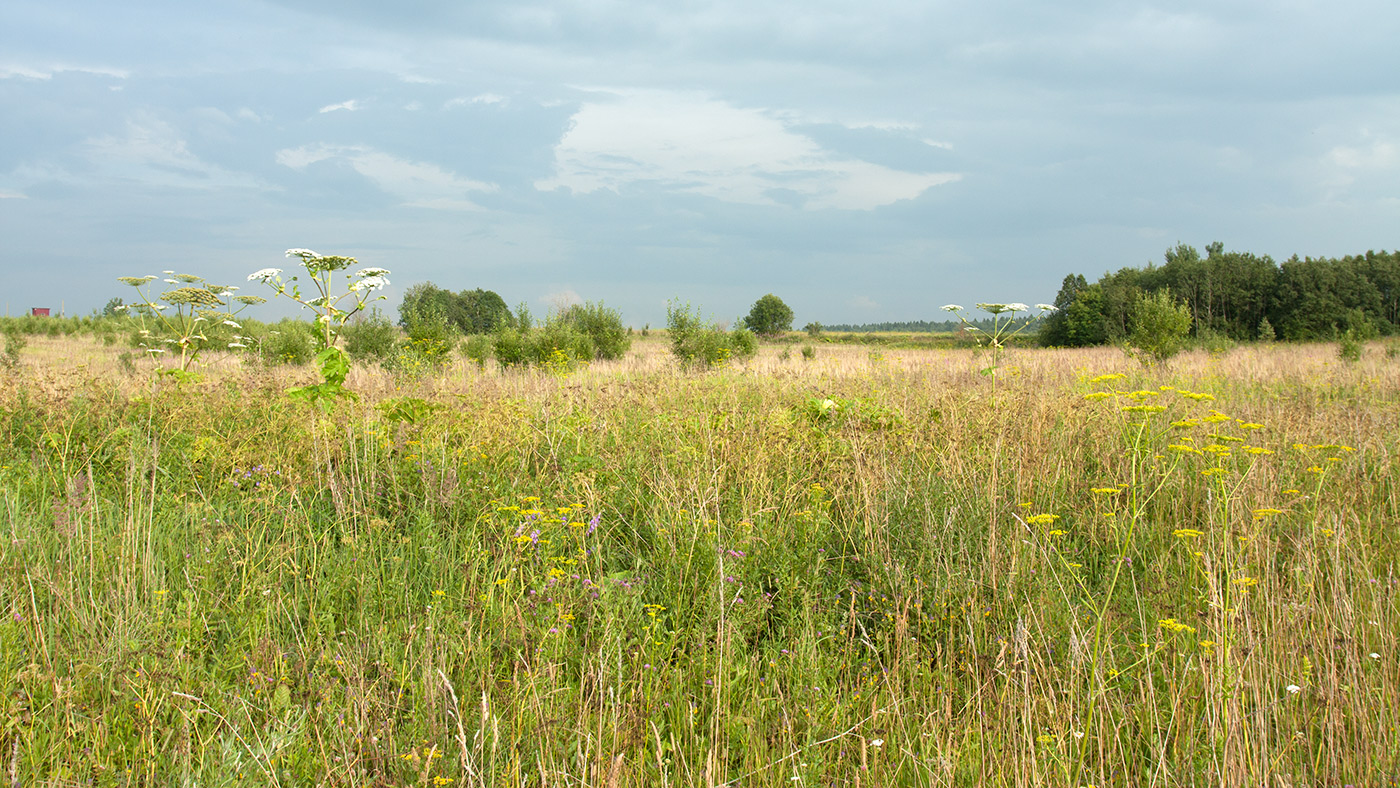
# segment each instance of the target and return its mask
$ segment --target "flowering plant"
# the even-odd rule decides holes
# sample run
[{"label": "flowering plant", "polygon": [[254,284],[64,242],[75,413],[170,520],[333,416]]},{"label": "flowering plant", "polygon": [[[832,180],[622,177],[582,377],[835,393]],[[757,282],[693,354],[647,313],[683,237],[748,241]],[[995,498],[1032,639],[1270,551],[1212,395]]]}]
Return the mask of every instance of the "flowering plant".
[{"label": "flowering plant", "polygon": [[[333,273],[359,265],[353,256],[321,255],[309,249],[293,248],[286,251],[286,257],[299,259],[315,291],[315,295],[302,293],[299,274],[283,281],[281,268],[265,268],[251,274],[247,280],[261,282],[273,288],[277,295],[289,298],[317,313],[315,320],[317,338],[321,348],[316,358],[322,377],[322,383],[289,389],[287,393],[294,398],[302,398],[326,409],[337,397],[354,397],[343,385],[350,367],[348,354],[335,344],[338,333],[353,316],[364,310],[371,302],[385,299],[382,295],[374,297],[373,293],[389,285],[388,270],[376,267],[366,267],[345,276],[348,281],[345,291],[337,294],[333,285]],[[354,304],[344,303],[349,298]]]},{"label": "flowering plant", "polygon": [[[263,298],[255,296],[235,296],[238,287],[208,284],[201,276],[164,271],[164,278],[151,275],[136,277],[118,277],[118,281],[133,287],[141,303],[116,307],[135,317],[140,326],[141,345],[152,358],[167,353],[172,346],[180,349],[180,361],[175,373],[187,375],[203,349],[212,342],[205,332],[209,326],[227,326],[239,331],[242,327],[233,318],[249,305],[264,302]],[[158,279],[172,288],[153,297],[147,286]],[[234,333],[227,346],[234,350],[248,347],[242,340],[247,338]]]}]

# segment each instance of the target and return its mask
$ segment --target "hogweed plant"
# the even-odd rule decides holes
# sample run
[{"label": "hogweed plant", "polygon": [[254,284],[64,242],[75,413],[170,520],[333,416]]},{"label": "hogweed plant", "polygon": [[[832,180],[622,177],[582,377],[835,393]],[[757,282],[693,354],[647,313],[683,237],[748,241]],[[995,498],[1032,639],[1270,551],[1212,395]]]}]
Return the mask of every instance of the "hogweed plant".
[{"label": "hogweed plant", "polygon": [[[990,335],[970,323],[964,313],[964,307],[956,304],[943,305],[940,309],[955,315],[969,332],[977,332],[979,346],[988,347],[992,354],[992,365],[979,371],[982,375],[991,377],[995,388],[996,376],[1005,347],[1005,342],[1018,335],[1038,319],[1057,310],[1055,306],[1043,303],[1035,305],[1036,314],[1030,314],[1031,307],[1023,303],[978,303],[976,308],[993,315],[993,329]],[[1025,317],[1018,318],[1016,313],[1027,313]]]},{"label": "hogweed plant", "polygon": [[[188,376],[203,350],[212,343],[206,331],[215,325],[241,330],[241,326],[233,318],[249,305],[265,301],[258,296],[234,296],[237,287],[210,284],[197,275],[164,271],[165,276],[119,277],[118,281],[133,287],[141,302],[117,307],[133,316],[140,326],[141,345],[152,359],[178,348],[180,355],[177,367],[170,372],[178,376]],[[172,287],[153,297],[147,285],[158,280]],[[245,348],[244,337],[234,333],[226,346],[233,350]]]},{"label": "hogweed plant", "polygon": [[322,377],[322,383],[289,389],[288,394],[327,409],[336,398],[354,396],[343,387],[350,367],[349,355],[336,345],[338,335],[350,319],[366,309],[372,302],[385,299],[373,294],[389,285],[387,268],[367,267],[344,275],[347,283],[344,291],[339,291],[334,282],[334,275],[359,264],[353,256],[321,255],[309,249],[293,248],[286,251],[286,257],[299,259],[312,289],[302,290],[301,274],[282,279],[283,269],[265,268],[251,274],[247,280],[260,282],[272,288],[278,296],[288,298],[316,313],[315,334],[320,350],[315,358]]}]

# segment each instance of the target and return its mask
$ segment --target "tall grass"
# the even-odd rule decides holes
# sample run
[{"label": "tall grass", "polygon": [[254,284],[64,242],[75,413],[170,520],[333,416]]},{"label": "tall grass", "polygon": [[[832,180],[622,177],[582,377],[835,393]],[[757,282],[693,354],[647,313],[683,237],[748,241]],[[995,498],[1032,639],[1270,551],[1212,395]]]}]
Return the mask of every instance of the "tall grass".
[{"label": "tall grass", "polygon": [[[1343,366],[1328,347],[1274,347],[1189,356],[1149,374],[1110,351],[1010,351],[994,398],[971,352],[918,350],[873,359],[864,348],[825,347],[816,360],[784,360],[768,347],[755,360],[700,375],[675,369],[660,342],[641,342],[627,358],[563,374],[459,366],[416,378],[358,369],[347,382],[362,398],[325,415],[281,395],[310,372],[214,366],[199,383],[124,373],[93,343],[37,337],[0,379],[0,500],[10,532],[0,547],[0,675],[6,676],[0,768],[23,785],[1098,785],[1383,784],[1400,776],[1396,581],[1398,370],[1377,352]],[[81,357],[86,367],[61,373],[62,359]]]}]

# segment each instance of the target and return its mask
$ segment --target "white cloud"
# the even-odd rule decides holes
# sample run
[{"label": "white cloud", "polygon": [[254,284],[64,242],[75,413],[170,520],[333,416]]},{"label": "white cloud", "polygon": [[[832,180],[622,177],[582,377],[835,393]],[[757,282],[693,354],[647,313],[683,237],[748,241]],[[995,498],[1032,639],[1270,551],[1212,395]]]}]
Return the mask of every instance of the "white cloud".
[{"label": "white cloud", "polygon": [[494,184],[462,178],[433,164],[409,161],[365,146],[343,146],[320,144],[278,151],[276,162],[299,171],[321,161],[342,161],[386,192],[404,200],[406,205],[442,210],[479,210],[479,206],[467,199],[469,192],[494,192],[498,187]]},{"label": "white cloud", "polygon": [[555,175],[534,184],[541,190],[567,189],[580,194],[603,189],[617,191],[632,183],[653,183],[670,190],[700,194],[730,202],[753,204],[799,203],[808,209],[833,208],[862,211],[919,196],[928,188],[959,179],[958,174],[906,172],[828,152],[807,136],[790,131],[783,119],[761,110],[739,108],[698,94],[648,90],[613,91],[608,98],[583,105],[573,117],[570,128],[555,147]]},{"label": "white cloud", "polygon": [[443,109],[447,109],[459,106],[476,105],[491,105],[502,104],[506,102],[506,98],[497,94],[487,92],[469,98],[461,97],[454,98],[447,101],[443,104]]},{"label": "white cloud", "polygon": [[127,119],[125,137],[107,135],[88,139],[84,144],[87,155],[96,170],[114,178],[158,186],[209,190],[231,188],[263,189],[268,187],[252,176],[228,170],[204,161],[191,151],[178,131],[167,123],[150,115],[139,114]]},{"label": "white cloud", "polygon": [[336,104],[328,105],[320,108],[319,112],[323,114],[341,110],[356,111],[362,108],[357,99],[352,99]]},{"label": "white cloud", "polygon": [[42,67],[36,67],[9,65],[0,65],[0,79],[4,79],[17,77],[41,80],[50,80],[54,75],[69,72],[112,77],[125,80],[129,75],[129,71],[106,67],[75,66],[65,65]]},{"label": "white cloud", "polygon": [[1363,129],[1360,135],[1362,139],[1358,144],[1346,144],[1334,146],[1323,155],[1321,162],[1321,185],[1326,199],[1336,199],[1357,186],[1370,182],[1380,182],[1386,184],[1385,188],[1389,190],[1395,176],[1395,170],[1400,168],[1400,145],[1389,139],[1379,137],[1370,131]]}]

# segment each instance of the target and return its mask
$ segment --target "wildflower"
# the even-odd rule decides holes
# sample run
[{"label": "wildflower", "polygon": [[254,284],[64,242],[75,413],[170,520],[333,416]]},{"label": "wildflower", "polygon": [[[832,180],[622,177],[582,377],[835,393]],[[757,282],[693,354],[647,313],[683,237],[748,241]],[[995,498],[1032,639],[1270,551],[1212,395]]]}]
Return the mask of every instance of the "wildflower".
[{"label": "wildflower", "polygon": [[312,250],[301,248],[294,248],[286,250],[285,255],[287,257],[296,257],[304,259],[309,258],[316,258],[321,256]]},{"label": "wildflower", "polygon": [[1095,495],[1110,495],[1117,494],[1120,490],[1114,487],[1109,487],[1105,488],[1092,488],[1091,493]]},{"label": "wildflower", "polygon": [[1296,694],[1301,691],[1301,687],[1295,684],[1290,684],[1285,688],[1288,693],[1292,694]]},{"label": "wildflower", "polygon": [[1106,374],[1100,375],[1088,381],[1092,384],[1113,381],[1125,378],[1126,376],[1121,373],[1110,373]]},{"label": "wildflower", "polygon": [[247,277],[247,281],[257,281],[265,283],[272,279],[280,276],[282,269],[274,268],[265,268],[255,272]]},{"label": "wildflower", "polygon": [[1184,632],[1190,634],[1195,634],[1197,630],[1195,628],[1180,622],[1173,618],[1162,619],[1158,622],[1160,627],[1174,633]]},{"label": "wildflower", "polygon": [[224,325],[239,329],[243,327],[236,322],[232,320],[225,320],[221,322]]},{"label": "wildflower", "polygon": [[1245,451],[1252,455],[1266,455],[1273,454],[1273,451],[1262,447],[1252,446],[1246,446]]},{"label": "wildflower", "polygon": [[963,310],[963,306],[953,304],[942,305],[941,309],[942,311],[953,312],[957,312]]},{"label": "wildflower", "polygon": [[1050,525],[1061,518],[1057,515],[1044,513],[1029,516],[1025,522],[1034,525]]},{"label": "wildflower", "polygon": [[1186,528],[1176,529],[1173,532],[1173,536],[1185,539],[1198,538],[1204,535],[1202,531],[1196,529]]},{"label": "wildflower", "polygon": [[1084,399],[1091,400],[1099,400],[1106,399],[1111,395],[1105,392],[1093,392],[1084,396]]},{"label": "wildflower", "polygon": [[1058,311],[1058,308],[1051,304],[1039,303],[1034,306],[1038,309],[1045,312],[1051,312]]},{"label": "wildflower", "polygon": [[1262,519],[1284,513],[1282,510],[1271,508],[1263,508],[1259,509],[1253,510],[1252,514],[1256,520]]},{"label": "wildflower", "polygon": [[361,279],[349,285],[349,290],[353,291],[382,289],[390,284],[389,280],[383,276],[369,276]]}]

